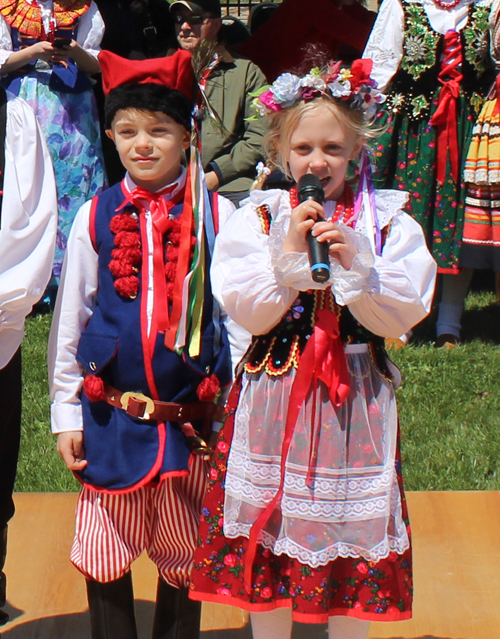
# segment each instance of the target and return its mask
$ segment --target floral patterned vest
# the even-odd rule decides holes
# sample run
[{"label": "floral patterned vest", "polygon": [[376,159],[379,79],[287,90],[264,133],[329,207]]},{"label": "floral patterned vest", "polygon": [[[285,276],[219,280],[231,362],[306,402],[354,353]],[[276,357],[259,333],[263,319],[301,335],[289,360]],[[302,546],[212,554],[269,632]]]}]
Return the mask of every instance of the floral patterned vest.
[{"label": "floral patterned vest", "polygon": [[[254,336],[243,363],[244,369],[247,373],[259,373],[263,371],[272,376],[281,376],[293,367],[298,368],[300,357],[314,329],[317,311],[326,308],[337,314],[343,344],[367,344],[373,361],[376,367],[383,376],[392,380],[392,375],[387,365],[387,356],[384,345],[384,338],[374,334],[360,324],[353,316],[347,307],[338,305],[330,288],[326,290],[312,290],[300,293],[289,310],[275,327],[265,335]],[[272,221],[270,209],[265,204],[257,207],[257,213],[260,219],[263,232],[268,235]]]},{"label": "floral patterned vest", "polygon": [[[444,36],[433,30],[423,6],[420,2],[410,2],[402,0],[405,14],[405,26],[403,48],[403,58],[398,72],[390,85],[387,109],[395,113],[403,111],[413,120],[428,118],[432,97],[442,87],[438,81]],[[460,32],[463,54],[461,91],[466,95],[478,114],[484,99],[494,79],[494,68],[489,55],[489,33],[488,20],[490,8],[472,4],[469,7],[469,19],[466,26]]]}]

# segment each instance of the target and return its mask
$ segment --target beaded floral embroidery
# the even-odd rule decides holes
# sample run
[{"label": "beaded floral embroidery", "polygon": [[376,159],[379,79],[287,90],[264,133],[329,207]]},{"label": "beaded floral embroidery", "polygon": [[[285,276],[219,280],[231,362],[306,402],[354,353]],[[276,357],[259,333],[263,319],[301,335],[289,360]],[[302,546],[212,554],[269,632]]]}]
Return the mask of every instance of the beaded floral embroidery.
[{"label": "beaded floral embroidery", "polygon": [[405,19],[406,23],[404,43],[404,55],[401,63],[401,67],[413,76],[415,80],[419,79],[423,72],[433,67],[436,62],[436,50],[440,36],[430,28],[422,6],[417,3],[409,3],[405,2]]},{"label": "beaded floral embroidery", "polygon": [[465,57],[470,64],[476,69],[479,75],[483,74],[487,68],[489,52],[489,22],[488,22],[490,7],[485,7],[474,5],[471,14],[469,24],[465,27],[463,31],[466,44],[465,49]]}]

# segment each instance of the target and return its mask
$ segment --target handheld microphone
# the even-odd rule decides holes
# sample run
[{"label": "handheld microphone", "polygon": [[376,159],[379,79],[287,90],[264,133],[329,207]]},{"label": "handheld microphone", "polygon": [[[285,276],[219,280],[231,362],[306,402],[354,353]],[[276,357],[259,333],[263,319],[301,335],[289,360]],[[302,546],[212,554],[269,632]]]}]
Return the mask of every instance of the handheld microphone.
[{"label": "handheld microphone", "polygon": [[[320,242],[308,231],[307,238],[308,252],[311,269],[311,274],[312,278],[315,282],[322,283],[328,281],[330,275],[329,246],[327,242]],[[326,197],[319,177],[312,174],[305,174],[299,179],[297,190],[299,204],[311,198],[312,199],[322,205]]]}]

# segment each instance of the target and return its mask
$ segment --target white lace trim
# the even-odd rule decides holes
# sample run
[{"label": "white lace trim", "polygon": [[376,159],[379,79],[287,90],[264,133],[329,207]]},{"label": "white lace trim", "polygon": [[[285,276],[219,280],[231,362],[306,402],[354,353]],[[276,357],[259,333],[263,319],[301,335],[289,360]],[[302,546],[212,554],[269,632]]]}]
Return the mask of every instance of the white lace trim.
[{"label": "white lace trim", "polygon": [[[377,497],[371,495],[364,499],[355,499],[349,495],[349,502],[337,500],[327,502],[313,501],[306,499],[291,498],[289,494],[285,494],[282,498],[280,508],[283,515],[289,517],[333,523],[341,523],[345,521],[364,520],[378,516],[390,516],[390,498],[389,494]],[[266,487],[257,487],[250,482],[232,475],[228,475],[225,486],[227,495],[238,499],[242,498],[246,502],[262,508],[270,502],[276,494],[276,490]],[[227,516],[231,521],[233,513],[228,512]],[[331,497],[331,493],[323,497]],[[315,495],[317,491],[315,486]]]},{"label": "white lace trim", "polygon": [[497,185],[500,181],[500,170],[475,169],[477,170],[464,170],[464,181],[471,184],[482,185]]},{"label": "white lace trim", "polygon": [[[341,499],[345,494],[361,496],[368,494],[375,494],[381,491],[387,490],[392,486],[394,479],[394,470],[385,468],[378,476],[364,477],[345,477],[346,471],[335,471],[323,468],[317,468],[322,478],[316,479],[314,487],[315,495],[322,496],[330,496],[335,493]],[[278,488],[280,481],[280,469],[279,462],[265,463],[249,459],[247,455],[233,446],[232,453],[232,468],[238,469],[239,477],[228,476],[226,483],[226,491],[231,492],[236,496],[243,492],[242,487],[237,481],[250,485],[244,480],[240,478],[243,476],[250,476],[255,484],[266,482],[269,488]],[[293,471],[294,464],[288,464],[284,484],[285,491],[300,495],[309,496],[311,490],[307,487],[304,475]],[[252,498],[252,502],[264,506],[271,500]],[[332,476],[331,478],[325,477],[329,472]],[[361,469],[356,469],[359,474]],[[374,473],[370,469],[370,474]]]},{"label": "white lace trim", "polygon": [[[278,540],[264,530],[261,533],[257,542],[268,549],[276,556],[284,554],[315,569],[339,558],[358,558],[370,561],[377,562],[388,557],[391,552],[402,554],[411,546],[405,529],[403,535],[397,538],[388,535],[381,543],[369,550],[348,543],[338,542],[323,550],[316,552],[304,548],[289,538]],[[242,536],[248,538],[251,530],[251,525],[239,524],[224,525],[224,536],[233,539]]]}]

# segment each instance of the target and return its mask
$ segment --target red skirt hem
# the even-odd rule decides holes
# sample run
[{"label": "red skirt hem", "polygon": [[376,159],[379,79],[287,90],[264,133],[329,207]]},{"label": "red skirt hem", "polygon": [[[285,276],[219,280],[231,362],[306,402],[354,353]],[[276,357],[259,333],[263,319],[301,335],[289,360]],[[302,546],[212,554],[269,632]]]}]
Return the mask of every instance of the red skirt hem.
[{"label": "red skirt hem", "polygon": [[[372,612],[365,612],[354,609],[337,607],[331,609],[327,612],[315,614],[303,613],[298,613],[292,610],[292,617],[293,621],[312,624],[320,624],[328,622],[329,617],[334,616],[346,616],[368,621],[387,622],[405,621],[412,618],[412,610],[396,613],[395,612],[380,614]],[[292,599],[280,599],[264,603],[252,603],[236,597],[230,597],[213,593],[207,593],[196,590],[189,591],[189,598],[196,601],[203,601],[231,606],[239,608],[249,612],[268,612],[280,608],[292,608]]]}]

